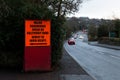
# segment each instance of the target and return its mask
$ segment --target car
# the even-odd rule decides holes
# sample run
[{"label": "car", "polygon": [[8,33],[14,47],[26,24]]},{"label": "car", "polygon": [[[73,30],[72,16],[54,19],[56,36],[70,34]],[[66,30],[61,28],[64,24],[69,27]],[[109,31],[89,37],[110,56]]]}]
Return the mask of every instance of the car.
[{"label": "car", "polygon": [[85,38],[81,35],[80,34],[79,39],[82,39]]},{"label": "car", "polygon": [[68,41],[68,44],[71,45],[75,45],[75,41],[74,38],[70,38]]},{"label": "car", "polygon": [[75,39],[77,39],[77,35],[75,33],[74,38]]}]

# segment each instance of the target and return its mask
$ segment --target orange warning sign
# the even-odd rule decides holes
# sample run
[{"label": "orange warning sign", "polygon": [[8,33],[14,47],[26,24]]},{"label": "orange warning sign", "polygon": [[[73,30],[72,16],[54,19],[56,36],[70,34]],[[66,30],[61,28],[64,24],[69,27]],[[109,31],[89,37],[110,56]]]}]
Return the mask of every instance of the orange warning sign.
[{"label": "orange warning sign", "polygon": [[25,46],[50,46],[50,33],[51,35],[50,30],[50,20],[26,20],[25,23]]}]

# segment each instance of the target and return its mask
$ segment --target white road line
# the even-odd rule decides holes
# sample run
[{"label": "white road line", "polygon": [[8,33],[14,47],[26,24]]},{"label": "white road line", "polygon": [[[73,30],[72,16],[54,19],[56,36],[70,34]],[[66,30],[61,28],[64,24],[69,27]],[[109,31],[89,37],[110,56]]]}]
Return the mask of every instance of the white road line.
[{"label": "white road line", "polygon": [[120,58],[116,56],[110,55],[111,57],[115,58],[120,59]]}]

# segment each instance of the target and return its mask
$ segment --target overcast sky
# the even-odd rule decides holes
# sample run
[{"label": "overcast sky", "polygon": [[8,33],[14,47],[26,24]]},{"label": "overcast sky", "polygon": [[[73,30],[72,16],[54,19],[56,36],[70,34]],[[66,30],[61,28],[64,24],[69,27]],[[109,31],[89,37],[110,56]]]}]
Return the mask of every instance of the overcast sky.
[{"label": "overcast sky", "polygon": [[79,13],[78,11],[75,15],[69,15],[71,16],[82,17],[97,18],[111,19],[115,17],[120,18],[120,0],[89,0],[87,1],[81,4],[83,5],[80,7]]}]

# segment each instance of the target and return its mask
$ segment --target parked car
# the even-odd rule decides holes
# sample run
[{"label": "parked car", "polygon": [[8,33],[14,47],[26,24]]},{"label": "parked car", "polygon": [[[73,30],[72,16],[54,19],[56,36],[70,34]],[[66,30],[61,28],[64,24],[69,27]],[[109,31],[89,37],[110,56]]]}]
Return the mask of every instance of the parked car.
[{"label": "parked car", "polygon": [[75,45],[75,41],[74,38],[70,38],[68,41],[68,44],[71,45]]}]

